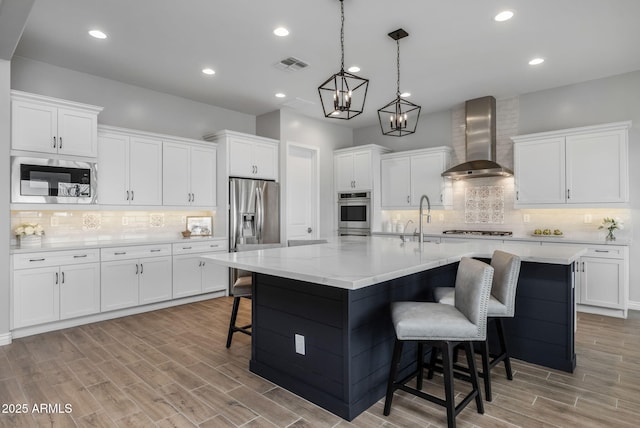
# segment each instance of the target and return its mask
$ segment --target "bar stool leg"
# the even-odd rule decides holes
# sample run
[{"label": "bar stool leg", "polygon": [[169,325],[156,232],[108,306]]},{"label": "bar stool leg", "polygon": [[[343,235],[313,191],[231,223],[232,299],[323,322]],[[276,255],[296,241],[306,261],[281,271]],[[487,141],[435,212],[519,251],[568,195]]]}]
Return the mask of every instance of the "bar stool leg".
[{"label": "bar stool leg", "polygon": [[389,377],[388,382],[384,408],[383,415],[388,416],[389,415],[395,388],[394,386],[399,364],[403,346],[403,342],[396,339],[395,342]]},{"label": "bar stool leg", "polygon": [[491,382],[491,376],[490,369],[491,371],[490,363],[489,344],[487,339],[479,344],[480,346],[482,366],[482,376],[484,381],[485,389],[485,396],[487,401],[492,401]]},{"label": "bar stool leg", "polygon": [[424,347],[423,343],[418,343],[417,350],[417,382],[416,386],[418,390],[422,390],[423,385],[423,381],[424,373],[423,375],[424,365]]},{"label": "bar stool leg", "polygon": [[498,334],[499,341],[501,349],[501,356],[504,355],[503,359],[504,361],[505,369],[508,380],[513,380],[512,370],[511,366],[510,359],[505,336],[504,331],[502,320],[501,318],[495,318],[495,322]]},{"label": "bar stool leg", "polygon": [[470,372],[470,376],[473,389],[478,392],[475,398],[478,413],[483,414],[484,410],[481,393],[480,393],[478,376],[475,361],[473,349],[471,342],[465,342],[464,345],[465,349],[465,353],[467,357],[467,362]]},{"label": "bar stool leg", "polygon": [[444,342],[442,348],[443,371],[445,392],[445,404],[447,416],[447,423],[449,428],[455,428],[455,419],[456,415],[453,382],[453,348],[451,342]]},{"label": "bar stool leg", "polygon": [[434,369],[435,366],[436,368],[438,354],[439,350],[437,347],[432,346],[431,350],[431,354],[428,373],[427,374],[427,379],[433,379]]},{"label": "bar stool leg", "polygon": [[226,348],[230,348],[232,340],[233,334],[235,332],[235,328],[236,320],[239,308],[240,301],[241,297],[234,297],[231,316],[230,321],[227,340],[226,344]]}]

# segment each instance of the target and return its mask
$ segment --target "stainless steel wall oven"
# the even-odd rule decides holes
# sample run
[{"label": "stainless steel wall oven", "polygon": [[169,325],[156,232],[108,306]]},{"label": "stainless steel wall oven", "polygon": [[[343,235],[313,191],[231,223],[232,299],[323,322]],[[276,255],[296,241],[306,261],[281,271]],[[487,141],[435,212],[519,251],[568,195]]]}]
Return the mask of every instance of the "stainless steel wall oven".
[{"label": "stainless steel wall oven", "polygon": [[371,227],[371,203],[370,192],[338,193],[338,194],[338,231],[340,235],[369,235]]}]

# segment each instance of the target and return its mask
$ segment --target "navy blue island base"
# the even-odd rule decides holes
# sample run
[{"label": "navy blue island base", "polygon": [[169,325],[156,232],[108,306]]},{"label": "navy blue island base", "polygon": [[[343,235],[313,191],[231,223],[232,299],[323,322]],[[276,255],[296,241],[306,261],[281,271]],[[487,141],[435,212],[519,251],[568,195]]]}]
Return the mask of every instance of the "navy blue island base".
[{"label": "navy blue island base", "polygon": [[[409,300],[432,300],[433,287],[455,284],[457,262],[447,265],[354,290],[345,289],[258,273],[254,273],[252,308],[253,331],[250,370],[278,385],[349,421],[384,397],[395,335],[390,318],[389,306],[392,301]],[[574,346],[574,297],[572,265],[523,262],[517,291],[515,317],[504,322],[512,358],[572,373],[576,365]],[[401,364],[401,373],[408,373],[415,362],[415,347],[406,346]],[[304,336],[304,355],[296,352],[295,335]]]}]

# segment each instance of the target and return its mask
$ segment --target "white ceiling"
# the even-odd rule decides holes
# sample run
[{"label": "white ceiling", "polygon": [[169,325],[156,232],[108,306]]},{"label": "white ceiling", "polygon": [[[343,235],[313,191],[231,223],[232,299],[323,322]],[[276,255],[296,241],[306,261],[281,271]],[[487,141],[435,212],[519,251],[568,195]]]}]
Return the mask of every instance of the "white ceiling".
[{"label": "white ceiling", "polygon": [[[339,34],[340,30],[339,0],[36,0],[15,53],[17,55],[254,115],[270,112],[297,98],[314,103],[296,109],[303,114],[323,118],[316,87],[340,68]],[[401,41],[401,90],[412,92],[411,101],[422,106],[422,114],[451,108],[471,98],[487,95],[502,98],[628,72],[640,69],[640,0],[345,0],[345,66],[356,64],[363,70],[358,74],[371,80],[364,114],[350,121],[324,120],[357,128],[377,123],[377,109],[396,97],[396,46],[386,33],[403,27],[410,35]],[[306,70],[293,73],[276,70],[274,63],[293,55],[311,64]],[[496,23],[492,16],[506,8],[516,12],[513,20]],[[87,31],[97,27],[110,36],[105,41],[89,38]],[[276,37],[271,31],[281,24],[291,31],[287,38]],[[546,62],[534,68],[526,63],[535,56],[545,57]],[[215,76],[206,76],[200,72],[205,66],[215,69]],[[277,91],[288,94],[284,100],[273,97]]]}]

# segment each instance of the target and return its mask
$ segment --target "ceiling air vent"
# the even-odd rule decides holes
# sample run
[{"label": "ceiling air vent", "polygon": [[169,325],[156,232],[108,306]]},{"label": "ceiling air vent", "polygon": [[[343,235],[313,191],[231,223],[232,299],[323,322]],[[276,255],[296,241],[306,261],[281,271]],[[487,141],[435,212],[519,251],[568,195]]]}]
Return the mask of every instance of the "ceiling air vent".
[{"label": "ceiling air vent", "polygon": [[293,57],[289,57],[282,60],[275,64],[275,67],[282,70],[292,72],[301,70],[309,66],[309,64],[305,62],[300,59]]}]

